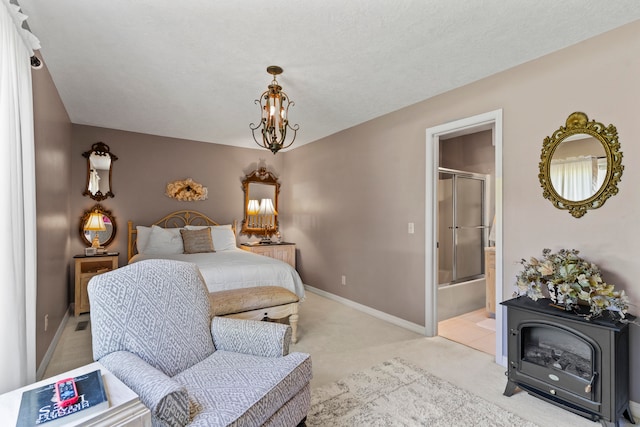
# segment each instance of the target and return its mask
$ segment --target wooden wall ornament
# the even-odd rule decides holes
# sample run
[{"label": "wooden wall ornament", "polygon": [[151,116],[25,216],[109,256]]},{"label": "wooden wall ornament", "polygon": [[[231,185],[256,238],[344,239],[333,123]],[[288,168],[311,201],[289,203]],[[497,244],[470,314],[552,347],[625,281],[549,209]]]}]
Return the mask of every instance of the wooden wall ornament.
[{"label": "wooden wall ornament", "polygon": [[165,194],[169,197],[182,201],[197,201],[206,200],[208,196],[208,192],[207,188],[189,178],[175,181],[167,183]]}]

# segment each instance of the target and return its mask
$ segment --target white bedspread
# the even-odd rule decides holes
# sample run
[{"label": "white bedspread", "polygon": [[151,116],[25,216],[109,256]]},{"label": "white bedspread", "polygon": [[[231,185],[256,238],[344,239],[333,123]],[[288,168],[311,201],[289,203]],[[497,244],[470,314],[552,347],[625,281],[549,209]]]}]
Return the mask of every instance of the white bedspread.
[{"label": "white bedspread", "polygon": [[288,264],[282,261],[249,252],[238,248],[234,250],[228,250],[211,253],[185,254],[151,255],[138,254],[131,258],[130,263],[136,262],[145,259],[155,259],[159,258],[170,259],[195,263],[199,268],[210,292],[259,286],[281,286],[295,293],[302,301],[304,297],[304,286],[300,277],[296,270]]}]

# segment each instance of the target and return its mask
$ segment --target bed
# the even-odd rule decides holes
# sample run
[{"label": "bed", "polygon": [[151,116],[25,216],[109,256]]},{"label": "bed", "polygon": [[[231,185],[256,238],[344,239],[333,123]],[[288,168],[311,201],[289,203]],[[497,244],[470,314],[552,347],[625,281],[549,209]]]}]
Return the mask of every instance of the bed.
[{"label": "bed", "polygon": [[[245,251],[237,247],[235,231],[235,224],[221,225],[198,211],[183,210],[169,214],[149,226],[134,226],[132,221],[128,221],[128,262],[132,263],[146,259],[171,259],[196,263],[199,268],[210,293],[214,292],[262,286],[277,286],[282,287],[297,295],[301,302],[304,298],[304,286],[298,273],[293,267],[282,261]],[[198,244],[192,245],[186,236],[199,235],[206,228],[210,229],[214,252],[200,251]]]}]

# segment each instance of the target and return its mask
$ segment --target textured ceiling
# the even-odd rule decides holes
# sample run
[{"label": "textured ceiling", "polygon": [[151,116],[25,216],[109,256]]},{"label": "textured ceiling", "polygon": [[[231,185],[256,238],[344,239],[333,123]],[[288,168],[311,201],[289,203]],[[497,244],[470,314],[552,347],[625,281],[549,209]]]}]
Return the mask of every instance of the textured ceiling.
[{"label": "textured ceiling", "polygon": [[278,64],[285,70],[278,80],[295,104],[290,110],[289,119],[301,126],[294,147],[302,145],[568,46],[640,18],[640,0],[548,0],[526,1],[500,0],[327,0],[323,1],[269,0],[220,1],[216,0],[109,0],[19,0],[32,31],[41,40],[41,52],[73,123],[252,148],[257,148],[248,125],[259,120],[260,112],[254,102],[272,80],[265,67]]}]

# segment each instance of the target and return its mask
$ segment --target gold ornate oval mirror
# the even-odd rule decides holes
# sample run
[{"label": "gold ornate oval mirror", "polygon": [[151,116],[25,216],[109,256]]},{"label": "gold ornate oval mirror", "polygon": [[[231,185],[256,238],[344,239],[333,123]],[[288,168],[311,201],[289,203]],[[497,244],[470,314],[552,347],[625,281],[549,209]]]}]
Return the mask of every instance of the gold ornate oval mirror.
[{"label": "gold ornate oval mirror", "polygon": [[112,174],[113,162],[119,158],[110,152],[110,148],[102,142],[98,142],[92,145],[91,150],[83,153],[83,157],[87,158],[87,177],[85,189],[82,195],[86,195],[95,200],[100,201],[110,197],[114,197],[112,190]]},{"label": "gold ornate oval mirror", "polygon": [[79,230],[81,239],[86,245],[94,247],[106,247],[114,240],[117,228],[115,218],[110,211],[103,208],[100,204],[96,204],[91,209],[84,212],[80,219]]},{"label": "gold ornate oval mirror", "polygon": [[543,196],[559,209],[567,209],[574,218],[582,217],[588,210],[601,207],[608,198],[618,193],[617,185],[621,178],[624,167],[621,163],[622,155],[616,127],[610,124],[607,128],[601,123],[589,120],[586,114],[576,111],[568,117],[565,124],[544,140],[539,167],[539,178],[543,191]]},{"label": "gold ornate oval mirror", "polygon": [[248,235],[255,235],[267,237],[275,234],[278,230],[278,197],[280,188],[280,184],[274,174],[268,172],[266,168],[261,167],[245,177],[242,183],[244,192],[244,218],[242,224],[241,233]]}]

